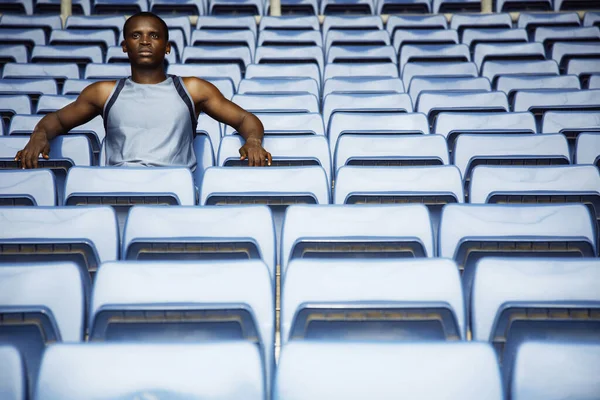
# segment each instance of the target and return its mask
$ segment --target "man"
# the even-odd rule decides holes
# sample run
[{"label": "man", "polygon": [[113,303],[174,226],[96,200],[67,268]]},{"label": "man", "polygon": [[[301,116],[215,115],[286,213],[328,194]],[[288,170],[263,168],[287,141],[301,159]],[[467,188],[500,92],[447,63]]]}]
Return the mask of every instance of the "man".
[{"label": "man", "polygon": [[122,48],[127,53],[131,66],[131,77],[122,80],[97,82],[86,87],[74,102],[55,112],[47,115],[37,124],[25,148],[17,153],[15,160],[20,161],[22,168],[37,168],[40,155],[45,159],[49,158],[50,147],[49,143],[53,138],[89,121],[98,115],[102,115],[106,132],[106,164],[116,166],[185,166],[193,169],[197,165],[192,143],[198,116],[201,111],[215,119],[236,129],[246,141],[239,151],[242,160],[247,158],[250,166],[271,165],[272,157],[262,146],[264,129],[259,119],[225,98],[215,86],[199,78],[167,76],[164,67],[164,58],[171,50],[168,38],[168,28],[161,18],[151,13],[143,12],[130,17],[124,25]]}]

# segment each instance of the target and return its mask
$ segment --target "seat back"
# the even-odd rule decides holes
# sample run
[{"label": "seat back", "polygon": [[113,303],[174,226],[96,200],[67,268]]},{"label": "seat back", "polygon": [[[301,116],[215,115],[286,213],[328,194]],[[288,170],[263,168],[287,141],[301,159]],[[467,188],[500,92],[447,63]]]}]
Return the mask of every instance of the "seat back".
[{"label": "seat back", "polygon": [[26,398],[26,386],[25,367],[20,354],[17,349],[9,345],[2,345],[0,348],[0,391],[7,400],[21,400]]},{"label": "seat back", "polygon": [[55,180],[51,171],[45,169],[33,170],[16,169],[14,170],[0,170],[0,206],[52,206],[56,205],[56,197]]}]

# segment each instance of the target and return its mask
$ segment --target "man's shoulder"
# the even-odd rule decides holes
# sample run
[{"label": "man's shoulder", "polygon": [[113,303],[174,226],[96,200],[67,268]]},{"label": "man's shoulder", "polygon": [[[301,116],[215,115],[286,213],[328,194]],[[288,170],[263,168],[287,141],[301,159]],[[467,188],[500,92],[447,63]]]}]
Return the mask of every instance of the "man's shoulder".
[{"label": "man's shoulder", "polygon": [[101,81],[95,82],[86,87],[82,92],[80,96],[89,102],[98,105],[96,106],[102,107],[107,100],[110,95],[115,87],[118,81],[114,80],[108,81]]}]

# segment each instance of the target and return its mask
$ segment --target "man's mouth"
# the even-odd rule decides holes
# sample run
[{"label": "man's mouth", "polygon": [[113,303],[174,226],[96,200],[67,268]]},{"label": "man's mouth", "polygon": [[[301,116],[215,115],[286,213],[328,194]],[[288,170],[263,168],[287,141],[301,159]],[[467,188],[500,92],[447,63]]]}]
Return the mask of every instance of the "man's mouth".
[{"label": "man's mouth", "polygon": [[152,51],[148,49],[143,49],[138,51],[138,54],[143,55],[152,55]]}]

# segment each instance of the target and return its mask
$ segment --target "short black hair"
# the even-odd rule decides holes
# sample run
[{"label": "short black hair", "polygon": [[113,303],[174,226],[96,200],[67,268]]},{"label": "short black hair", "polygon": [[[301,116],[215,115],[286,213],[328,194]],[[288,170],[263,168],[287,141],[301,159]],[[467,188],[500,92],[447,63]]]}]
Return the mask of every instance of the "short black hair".
[{"label": "short black hair", "polygon": [[126,34],[128,25],[132,19],[139,17],[146,17],[155,18],[160,24],[164,32],[165,37],[168,42],[169,38],[169,32],[168,27],[164,20],[157,15],[151,12],[138,12],[127,19],[124,25],[123,30],[123,36],[125,40],[126,38]]}]

